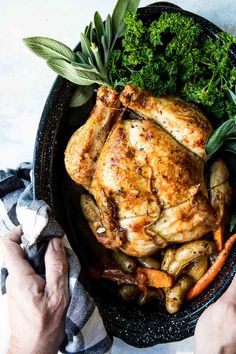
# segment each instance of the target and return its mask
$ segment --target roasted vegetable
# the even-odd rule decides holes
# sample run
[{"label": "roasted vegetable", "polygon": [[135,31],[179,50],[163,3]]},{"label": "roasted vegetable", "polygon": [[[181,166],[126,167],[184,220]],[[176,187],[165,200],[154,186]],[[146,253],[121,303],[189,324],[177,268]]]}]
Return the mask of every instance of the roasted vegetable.
[{"label": "roasted vegetable", "polygon": [[175,258],[175,254],[176,250],[172,248],[168,248],[164,255],[161,266],[161,270],[166,271],[168,271],[168,269],[170,265],[174,260]]},{"label": "roasted vegetable", "polygon": [[181,270],[183,269],[189,264],[199,257],[204,255],[208,256],[214,253],[215,249],[215,245],[213,242],[205,240],[196,240],[198,241],[194,241],[187,243],[176,250],[174,259],[169,266],[167,270],[168,273],[173,276],[176,277],[180,274]]},{"label": "roasted vegetable", "polygon": [[194,261],[188,266],[184,269],[184,272],[193,279],[194,282],[196,282],[204,275],[207,270],[208,266],[208,258],[205,256],[201,256]]},{"label": "roasted vegetable", "polygon": [[124,285],[119,288],[119,294],[122,299],[122,300],[126,301],[130,301],[134,299],[138,296],[139,292],[139,290],[137,286],[135,285]]},{"label": "roasted vegetable", "polygon": [[130,273],[131,273],[135,270],[136,266],[136,264],[135,259],[129,256],[118,250],[116,250],[112,252],[112,257],[120,268],[125,272]]},{"label": "roasted vegetable", "polygon": [[225,227],[222,225],[218,227],[218,229],[213,232],[213,235],[216,245],[218,251],[222,251],[222,250],[224,246],[224,235]]},{"label": "roasted vegetable", "polygon": [[182,304],[185,298],[185,296],[188,291],[191,287],[193,283],[193,279],[187,275],[184,275],[180,277],[172,288],[167,290],[166,293],[166,310],[171,314],[173,314],[179,311]]},{"label": "roasted vegetable", "polygon": [[93,268],[91,268],[89,273],[92,277],[100,279],[106,279],[117,282],[119,284],[126,284],[137,285],[141,291],[147,291],[147,286],[151,286],[157,288],[167,288],[173,286],[173,281],[171,276],[166,273],[159,270],[150,269],[146,268],[137,268],[133,274],[129,274],[115,267],[108,266],[103,269],[103,271],[99,271]]},{"label": "roasted vegetable", "polygon": [[204,275],[198,281],[190,290],[187,295],[187,300],[191,300],[198,296],[215,278],[219,273],[225,263],[234,244],[236,240],[236,233],[229,238],[225,244],[224,249],[220,252],[215,261]]},{"label": "roasted vegetable", "polygon": [[125,284],[138,285],[136,279],[130,274],[126,273],[119,269],[115,267],[109,267],[107,266],[101,271],[94,268],[90,268],[89,273],[90,276],[97,279],[105,279],[117,282],[119,284]]},{"label": "roasted vegetable", "polygon": [[138,304],[141,306],[145,305],[149,302],[153,300],[158,302],[161,306],[164,300],[164,296],[165,298],[163,291],[160,289],[150,289],[150,288],[145,292],[140,294],[140,295],[138,299]]},{"label": "roasted vegetable", "polygon": [[153,269],[143,268],[137,268],[137,274],[144,274],[147,276],[148,282],[148,286],[151,286],[157,288],[167,288],[172,286],[173,282],[172,277],[166,273],[162,271]]},{"label": "roasted vegetable", "polygon": [[144,267],[151,269],[153,269],[160,270],[161,266],[160,262],[158,261],[153,257],[148,256],[146,257],[138,257],[137,259],[140,264]]}]

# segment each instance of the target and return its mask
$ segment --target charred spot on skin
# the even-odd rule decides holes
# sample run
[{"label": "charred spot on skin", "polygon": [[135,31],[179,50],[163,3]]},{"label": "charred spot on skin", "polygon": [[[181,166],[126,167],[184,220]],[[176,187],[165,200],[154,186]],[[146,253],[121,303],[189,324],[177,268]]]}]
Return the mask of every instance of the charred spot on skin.
[{"label": "charred spot on skin", "polygon": [[200,147],[204,147],[205,145],[205,140],[201,139],[195,142],[195,146]]},{"label": "charred spot on skin", "polygon": [[135,101],[136,97],[138,93],[138,89],[137,88],[133,86],[128,86],[130,87],[125,88],[125,90],[123,90],[122,95],[126,100],[126,101],[130,102]]},{"label": "charred spot on skin", "polygon": [[129,148],[127,151],[127,157],[131,158],[132,159],[135,155],[135,151],[134,150]]},{"label": "charred spot on skin", "polygon": [[116,232],[116,234],[120,242],[120,246],[122,245],[126,238],[126,231],[125,229],[121,227],[117,227]]},{"label": "charred spot on skin", "polygon": [[119,130],[119,135],[123,141],[124,140],[126,139],[126,136],[123,128],[121,127],[119,127],[118,132]]},{"label": "charred spot on skin", "polygon": [[124,193],[124,189],[122,187],[118,189],[117,192],[119,194],[123,194]]},{"label": "charred spot on skin", "polygon": [[119,166],[120,162],[120,160],[119,156],[116,155],[115,157],[111,157],[110,160],[109,164],[111,165],[109,166]]},{"label": "charred spot on skin", "polygon": [[136,168],[136,172],[139,176],[140,175],[142,171],[142,167],[141,166],[137,166]]},{"label": "charred spot on skin", "polygon": [[154,137],[153,133],[149,131],[148,131],[146,136],[146,140],[152,140]]}]

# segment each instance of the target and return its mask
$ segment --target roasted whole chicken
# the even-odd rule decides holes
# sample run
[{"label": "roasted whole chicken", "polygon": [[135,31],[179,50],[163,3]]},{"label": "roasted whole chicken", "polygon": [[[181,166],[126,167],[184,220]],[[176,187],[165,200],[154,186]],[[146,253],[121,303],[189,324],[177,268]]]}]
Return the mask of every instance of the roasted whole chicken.
[{"label": "roasted whole chicken", "polygon": [[216,229],[222,222],[229,202],[230,194],[227,168],[222,160],[216,160],[206,173],[205,168],[206,157],[205,146],[212,131],[212,127],[206,116],[194,105],[175,97],[168,96],[157,98],[146,91],[128,84],[120,94],[111,89],[104,87],[98,88],[96,103],[86,123],[73,134],[68,143],[65,153],[65,164],[67,172],[74,181],[84,187],[90,193],[82,195],[81,202],[83,212],[96,238],[107,248],[118,249],[129,255],[140,257],[149,255],[169,244],[186,242],[198,239],[207,233]]}]

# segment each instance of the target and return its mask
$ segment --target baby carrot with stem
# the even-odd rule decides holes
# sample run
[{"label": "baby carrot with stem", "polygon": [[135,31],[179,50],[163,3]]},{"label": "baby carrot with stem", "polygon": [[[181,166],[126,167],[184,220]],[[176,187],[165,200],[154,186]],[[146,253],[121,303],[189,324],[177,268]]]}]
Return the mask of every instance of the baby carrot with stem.
[{"label": "baby carrot with stem", "polygon": [[189,301],[193,299],[199,295],[216,277],[222,268],[225,263],[234,244],[236,240],[236,234],[233,234],[227,241],[222,251],[220,252],[215,261],[208,270],[197,282],[189,291],[187,294],[186,299]]}]

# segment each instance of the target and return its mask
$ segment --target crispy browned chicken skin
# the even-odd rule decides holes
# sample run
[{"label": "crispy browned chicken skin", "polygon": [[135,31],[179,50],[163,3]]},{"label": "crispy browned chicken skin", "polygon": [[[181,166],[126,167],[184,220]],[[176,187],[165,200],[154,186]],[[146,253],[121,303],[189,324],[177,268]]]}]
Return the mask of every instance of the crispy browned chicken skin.
[{"label": "crispy browned chicken skin", "polygon": [[[199,238],[216,228],[223,217],[229,198],[228,171],[221,159],[211,167],[211,176],[210,183],[212,204],[209,198],[203,175],[205,154],[205,145],[212,129],[207,117],[195,106],[174,97],[157,98],[143,90],[128,84],[119,96],[113,90],[103,87],[98,90],[96,104],[86,123],[74,133],[69,142],[65,154],[65,163],[67,171],[73,180],[86,188],[91,195],[83,195],[81,202],[83,211],[97,239],[109,248],[120,248],[123,252],[135,256],[149,255],[170,243],[185,242]],[[124,107],[138,114],[130,119],[124,118]]]}]

